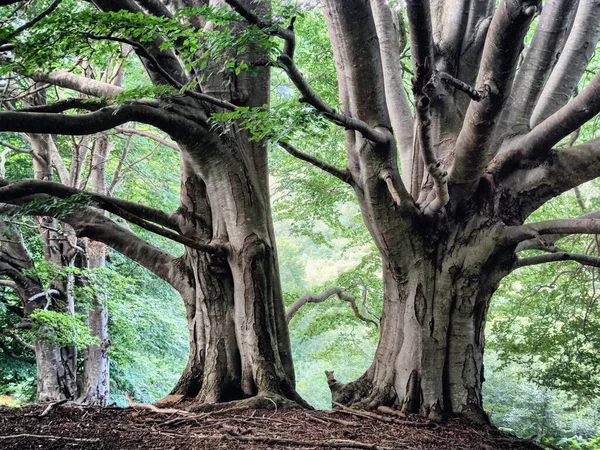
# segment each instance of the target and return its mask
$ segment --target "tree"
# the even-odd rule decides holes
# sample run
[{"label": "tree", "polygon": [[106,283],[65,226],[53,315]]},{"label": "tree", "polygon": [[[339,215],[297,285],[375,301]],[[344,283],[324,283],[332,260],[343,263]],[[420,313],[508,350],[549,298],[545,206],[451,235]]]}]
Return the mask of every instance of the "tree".
[{"label": "tree", "polygon": [[[161,1],[127,2],[124,6],[104,0],[95,2],[103,10],[150,11],[145,24],[154,24],[147,36],[131,33],[138,23],[131,15],[110,16],[129,25],[99,33],[103,21],[85,35],[89,39],[115,39],[132,44],[156,84],[169,84],[183,93],[182,99],[169,93],[151,101],[127,101],[115,108],[106,97],[121,93],[87,80],[85,91],[104,97],[104,102],[77,106],[96,110],[81,116],[27,111],[0,113],[0,129],[24,132],[34,126],[42,133],[92,133],[133,119],[160,127],[181,145],[184,164],[182,199],[206,199],[203,234],[187,231],[179,224],[179,241],[188,245],[187,257],[211,265],[207,253],[218,259],[225,251],[232,282],[219,277],[218,292],[227,292],[232,285],[237,344],[249,342],[248,348],[240,347],[242,392],[278,391],[288,395],[293,376],[287,336],[276,278],[267,277],[276,262],[267,192],[265,147],[241,125],[255,129],[267,100],[268,84],[267,65],[281,69],[300,93],[302,102],[345,131],[348,166],[344,169],[295,148],[284,133],[263,133],[259,138],[271,138],[292,155],[311,163],[353,189],[366,225],[380,253],[384,280],[384,302],[379,345],[372,365],[360,379],[345,385],[330,378],[334,402],[371,407],[394,404],[406,412],[420,412],[436,419],[443,413],[463,412],[484,420],[482,405],[484,330],[489,302],[501,279],[519,266],[556,260],[554,241],[564,235],[600,232],[600,221],[595,213],[581,218],[525,223],[529,215],[548,200],[600,174],[597,139],[563,149],[560,142],[600,112],[600,75],[596,75],[571,102],[600,35],[598,0],[547,1],[543,9],[541,0],[468,1],[410,0],[406,2],[412,68],[413,108],[403,86],[401,52],[405,42],[401,17],[382,0],[324,0],[324,11],[338,77],[340,112],[325,102],[309,84],[294,60],[294,22],[272,22],[265,2],[225,1],[239,15],[213,16],[210,22],[196,10],[189,15],[193,27],[205,27],[199,41],[210,48],[219,47],[218,30],[235,30],[227,64],[205,61],[205,67],[188,63],[189,71],[207,74],[194,88],[179,62],[186,59],[185,46],[198,39],[166,19],[172,14]],[[141,243],[122,245],[111,227],[113,245],[168,279],[176,266],[168,256],[161,260],[160,270],[139,255],[150,250]],[[208,128],[210,112],[233,111],[220,134]],[[78,78],[59,70],[44,75],[44,81],[73,87]],[[169,226],[156,212],[125,203],[126,212]],[[81,234],[91,233],[93,226],[106,227],[93,238],[108,241],[108,225],[80,221],[74,227]],[[547,253],[533,261],[516,254],[532,247]],[[521,51],[536,14],[540,18],[526,54]],[[16,182],[0,190],[2,201],[19,189]],[[223,96],[224,73],[236,89]],[[189,367],[203,366],[202,357],[193,352]],[[240,317],[242,306],[254,306],[253,315]],[[227,250],[220,245],[222,229],[227,229]],[[257,329],[262,331],[268,346],[258,345]],[[235,144],[228,137],[227,125],[236,129]],[[202,216],[197,202],[186,209]],[[21,195],[32,194],[30,182],[22,188]],[[190,323],[201,317],[190,307]],[[221,310],[202,318],[228,316]],[[179,285],[184,298],[196,297]],[[586,262],[584,257],[569,253],[567,257]],[[284,41],[283,48],[265,39]],[[205,5],[183,2],[176,7]],[[197,270],[205,278],[214,272]]]},{"label": "tree", "polygon": [[[294,387],[294,374],[278,272],[269,201],[266,150],[264,143],[252,141],[248,132],[236,126],[215,129],[210,122],[210,114],[231,106],[260,107],[268,104],[269,71],[260,67],[253,75],[227,70],[225,62],[214,61],[209,69],[203,71],[202,63],[187,71],[179,56],[188,54],[182,34],[202,39],[203,26],[209,39],[214,23],[199,16],[182,24],[172,19],[172,14],[164,5],[154,2],[132,2],[100,1],[95,4],[105,15],[88,10],[81,15],[84,23],[77,23],[77,39],[103,40],[129,44],[137,52],[154,84],[168,94],[151,101],[139,100],[116,102],[123,89],[101,81],[59,70],[31,76],[41,81],[102,99],[98,101],[72,98],[42,107],[6,112],[0,120],[3,130],[41,133],[83,135],[100,132],[130,121],[152,124],[170,135],[181,149],[182,184],[180,209],[172,214],[98,194],[90,195],[91,203],[141,226],[185,244],[185,255],[175,257],[147,243],[102,215],[87,208],[76,208],[64,218],[80,236],[106,243],[165,279],[180,292],[186,304],[190,331],[190,357],[188,365],[173,393],[197,398],[204,403],[273,393],[303,404]],[[53,24],[44,29],[57,5],[52,4],[35,18],[6,33],[2,50],[11,52],[21,69],[28,63],[27,45],[51,31]],[[25,180],[15,183],[6,181],[2,201],[19,203],[23,197],[57,196],[68,197],[80,191],[54,183]],[[138,36],[152,21],[160,31],[141,43],[129,39],[128,33]],[[250,43],[250,47],[239,55],[248,62],[264,54],[259,45]],[[172,48],[166,47],[163,29],[181,33]],[[123,20],[125,33],[118,34],[111,28],[117,20]],[[89,114],[60,114],[73,108],[92,110]],[[33,31],[37,28],[40,32],[21,40],[23,30]],[[231,21],[231,33],[238,34],[239,21]],[[260,14],[268,12],[269,6],[266,2],[259,7]],[[188,6],[202,7],[203,3],[189,2]],[[175,89],[184,91],[183,96],[173,93]],[[61,26],[69,26],[63,15]],[[54,50],[68,52],[64,46]],[[149,11],[144,17],[142,7]]]},{"label": "tree", "polygon": [[[598,175],[598,146],[596,140],[570,148],[552,148],[599,112],[598,75],[567,105],[591,56],[581,50],[582,39],[591,50],[598,40],[598,2],[546,2],[527,53],[519,66],[524,39],[534,17],[541,9],[541,2],[506,0],[495,10],[495,2],[406,2],[413,70],[414,118],[401,83],[398,38],[393,15],[384,2],[326,2],[325,14],[336,63],[343,116],[335,119],[345,125],[349,167],[340,171],[319,160],[314,163],[353,186],[366,224],[382,255],[385,292],[380,344],[370,369],[358,380],[346,385],[331,383],[334,401],[371,407],[394,403],[403,410],[438,417],[441,411],[480,414],[483,373],[483,334],[489,301],[500,280],[513,269],[529,262],[515,258],[523,242],[536,243],[537,247],[550,252],[544,237],[549,234],[593,233],[599,229],[594,218],[523,224],[531,212],[553,197]],[[541,107],[547,108],[543,120],[532,121]],[[331,116],[312,96],[314,107]],[[558,89],[567,89],[568,95],[557,96]],[[551,254],[536,262],[552,261]],[[310,93],[303,91],[305,100],[311,101]],[[403,171],[397,170],[398,153]],[[302,80],[294,80],[302,92]],[[285,68],[293,75],[293,65]]]},{"label": "tree", "polygon": [[[482,399],[484,331],[488,304],[501,279],[514,269],[525,265],[567,259],[596,264],[584,255],[557,253],[546,236],[598,232],[597,213],[576,219],[524,224],[528,216],[546,201],[599,175],[597,140],[562,149],[560,142],[600,112],[600,78],[597,74],[570,104],[598,39],[598,2],[547,2],[542,12],[541,2],[505,0],[495,9],[495,2],[407,1],[413,76],[414,115],[402,84],[401,43],[403,30],[385,2],[327,1],[324,9],[338,76],[341,113],[326,104],[311,88],[294,63],[291,53],[279,55],[277,62],[302,94],[300,99],[346,130],[347,169],[339,168],[282,142],[287,151],[349,184],[355,190],[364,220],[382,256],[385,294],[379,347],[371,367],[359,380],[345,385],[330,379],[334,402],[370,407],[393,403],[406,412],[419,412],[437,419],[442,412],[464,412],[483,420]],[[534,18],[540,12],[540,18],[527,52],[519,65],[524,41]],[[549,253],[534,259],[516,257],[517,252],[534,247]],[[236,6],[248,21],[269,30],[266,24]],[[282,29],[277,35],[290,43],[293,37]]]}]

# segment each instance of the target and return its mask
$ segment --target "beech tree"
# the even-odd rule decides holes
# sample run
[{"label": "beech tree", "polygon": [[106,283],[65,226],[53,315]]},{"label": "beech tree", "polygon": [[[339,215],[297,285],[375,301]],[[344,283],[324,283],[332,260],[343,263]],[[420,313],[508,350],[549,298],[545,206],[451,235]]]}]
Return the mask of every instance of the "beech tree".
[{"label": "beech tree", "polygon": [[[202,7],[225,5],[213,1],[95,0],[103,15],[91,15],[78,26],[85,41],[118,41],[132,46],[156,86],[170,86],[150,100],[128,98],[116,100],[123,90],[58,69],[28,74],[35,79],[101,98],[97,101],[73,99],[35,109],[0,112],[0,130],[61,134],[92,134],[133,120],[153,125],[169,134],[182,150],[182,207],[172,215],[122,200],[91,194],[91,203],[187,246],[184,257],[176,258],[157,249],[97,214],[73,212],[68,219],[78,234],[104,242],[144,265],[177,288],[187,304],[191,338],[190,362],[174,392],[210,402],[270,392],[301,402],[294,390],[294,375],[277,272],[277,259],[270,216],[265,138],[273,140],[292,155],[310,163],[348,185],[356,195],[366,225],[382,257],[384,297],[379,346],[371,366],[360,379],[344,385],[328,375],[334,402],[371,408],[391,404],[406,412],[419,412],[437,420],[442,413],[463,413],[485,420],[482,409],[484,331],[488,306],[499,281],[515,268],[564,258],[590,263],[584,256],[559,251],[559,239],[569,234],[600,233],[598,213],[578,218],[527,223],[528,216],[548,200],[600,175],[599,141],[562,143],[600,111],[600,75],[596,75],[575,95],[600,35],[600,2],[589,0],[531,0],[447,0],[406,0],[409,40],[404,33],[403,17],[383,0],[324,0],[323,8],[338,77],[339,110],[326,103],[311,86],[294,60],[294,21],[272,19],[268,1],[225,0],[233,12]],[[345,131],[348,167],[341,168],[296,148],[284,134],[253,136],[248,129],[268,102],[270,66],[283,71],[300,94],[300,101]],[[0,202],[36,195],[68,196],[78,192],[44,182],[3,182]],[[0,51],[11,52],[15,61],[27,54],[27,40],[18,29],[9,33]],[[409,41],[412,64],[412,96],[403,87],[401,52]],[[220,47],[221,58],[202,58],[224,33],[230,48]],[[523,46],[536,14],[540,17],[526,52]],[[543,255],[518,257],[525,249],[541,249]],[[239,112],[226,122],[213,119],[228,111]],[[92,110],[86,114],[61,114],[73,108]],[[30,26],[40,28],[52,14]],[[54,42],[69,40],[59,34]]]},{"label": "beech tree", "polygon": [[[95,3],[106,16],[85,12],[75,39],[110,41],[131,45],[142,61],[152,82],[167,93],[153,100],[116,100],[124,89],[63,70],[29,73],[36,81],[70,89],[99,100],[75,97],[42,106],[2,112],[0,129],[34,133],[89,135],[132,121],[150,124],[166,132],[181,148],[181,207],[171,214],[101,194],[90,194],[90,205],[102,208],[135,224],[186,245],[185,255],[179,257],[171,255],[149,244],[103,215],[88,208],[76,208],[64,217],[79,236],[106,243],[167,281],[180,292],[186,304],[190,334],[190,356],[188,364],[172,394],[197,398],[204,403],[269,394],[305,404],[295,391],[293,366],[278,271],[269,200],[266,144],[251,140],[248,132],[236,126],[213,128],[211,113],[240,106],[261,107],[269,103],[269,70],[261,67],[253,74],[224,68],[225,61],[213,61],[209,69],[185,67],[182,54],[190,55],[182,36],[187,32],[197,39],[210,38],[215,23],[195,14],[181,24],[172,19],[174,13],[159,2],[109,1]],[[44,19],[50,19],[59,2],[54,2],[32,19],[5,33],[1,51],[8,52],[18,66],[27,64],[27,46],[36,36],[46,40],[53,27],[43,29]],[[80,190],[49,181],[23,180],[3,183],[2,202],[18,203],[42,196],[69,197]],[[239,55],[248,66],[266,51],[250,41],[250,47]],[[141,43],[130,39],[128,33],[138,36],[148,25],[151,16],[158,31]],[[175,24],[169,31],[180,32],[172,47],[163,45],[170,37],[160,33]],[[123,21],[123,34],[108,30],[119,19]],[[269,4],[263,1],[255,11],[268,15]],[[230,24],[233,35],[244,31],[234,19]],[[92,110],[86,114],[62,114],[71,109]],[[177,6],[202,7],[205,2],[188,2]],[[33,37],[22,38],[24,31],[33,32]],[[212,14],[213,8],[196,11]],[[68,49],[62,46],[57,52],[69,53]],[[101,29],[107,35],[93,34]]]}]

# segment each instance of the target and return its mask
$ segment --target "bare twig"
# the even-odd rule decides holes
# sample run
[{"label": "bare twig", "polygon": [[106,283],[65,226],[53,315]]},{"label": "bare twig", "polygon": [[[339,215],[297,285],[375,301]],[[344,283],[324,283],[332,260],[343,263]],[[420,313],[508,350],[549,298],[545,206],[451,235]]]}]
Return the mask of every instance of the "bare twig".
[{"label": "bare twig", "polygon": [[289,143],[284,141],[279,141],[278,144],[287,152],[291,155],[297,158],[307,162],[333,175],[342,181],[349,183],[352,181],[351,176],[348,170],[338,168],[314,156],[302,152]]},{"label": "bare twig", "polygon": [[4,435],[0,436],[0,440],[5,439],[18,439],[22,438],[29,439],[41,439],[60,440],[64,440],[78,442],[98,442],[101,440],[97,438],[77,438],[60,436],[50,435],[23,434],[17,434],[15,435]]}]

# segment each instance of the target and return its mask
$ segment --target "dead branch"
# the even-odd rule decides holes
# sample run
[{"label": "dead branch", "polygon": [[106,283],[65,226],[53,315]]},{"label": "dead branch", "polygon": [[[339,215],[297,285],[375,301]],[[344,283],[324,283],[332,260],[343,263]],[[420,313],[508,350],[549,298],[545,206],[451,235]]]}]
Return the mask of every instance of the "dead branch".
[{"label": "dead branch", "polygon": [[394,417],[389,417],[362,410],[356,410],[341,404],[333,401],[333,405],[341,409],[333,412],[339,412],[357,416],[365,418],[369,418],[382,421],[388,423],[392,423],[409,426],[418,427],[437,427],[438,425],[430,421],[426,422],[418,422],[405,420],[401,420]]},{"label": "dead branch", "polygon": [[64,400],[57,401],[52,403],[48,405],[38,417],[43,417],[47,415],[54,409],[64,404],[69,400],[65,399],[62,399]]},{"label": "dead branch", "polygon": [[339,299],[349,303],[355,316],[359,319],[367,323],[371,323],[378,327],[378,324],[373,320],[363,315],[359,310],[356,304],[356,299],[346,293],[344,289],[337,287],[326,289],[322,294],[304,294],[293,302],[286,311],[286,320],[288,323],[302,306],[308,303],[320,303],[325,301],[332,296],[337,295]]},{"label": "dead branch", "polygon": [[453,87],[467,94],[472,100],[477,101],[481,101],[485,95],[485,91],[478,91],[477,89],[445,72],[437,72],[440,80]]}]

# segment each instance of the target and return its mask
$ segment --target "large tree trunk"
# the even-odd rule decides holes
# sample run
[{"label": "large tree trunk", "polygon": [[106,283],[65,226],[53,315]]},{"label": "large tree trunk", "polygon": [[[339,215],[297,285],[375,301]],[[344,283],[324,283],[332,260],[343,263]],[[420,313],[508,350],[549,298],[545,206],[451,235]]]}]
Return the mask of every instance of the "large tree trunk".
[{"label": "large tree trunk", "polygon": [[[275,394],[303,404],[295,389],[290,345],[284,318],[284,311],[270,217],[268,189],[266,182],[266,167],[260,167],[263,177],[257,176],[258,170],[245,168],[238,153],[249,150],[236,141],[227,138],[216,142],[212,148],[217,148],[229,157],[207,159],[204,145],[183,145],[181,205],[178,215],[180,227],[184,235],[206,243],[211,242],[227,246],[227,256],[211,256],[188,248],[184,257],[186,269],[182,271],[183,281],[179,290],[185,302],[190,336],[190,353],[187,365],[182,376],[171,394],[194,398],[201,403],[212,403],[251,397],[261,394]],[[222,168],[226,175],[218,171]]]},{"label": "large tree trunk", "polygon": [[485,318],[491,297],[501,279],[512,267],[511,252],[503,253],[498,250],[499,227],[474,218],[467,225],[456,224],[459,231],[449,235],[441,230],[422,228],[420,239],[430,241],[438,236],[437,245],[429,247],[432,251],[426,253],[418,249],[419,244],[403,250],[412,255],[410,264],[395,262],[388,252],[383,252],[385,296],[379,345],[372,365],[359,380],[344,385],[330,378],[333,401],[348,405],[358,405],[372,408],[381,405],[393,405],[408,413],[420,413],[435,419],[440,418],[442,413],[465,413],[476,419],[485,420],[482,408],[483,357]]}]

